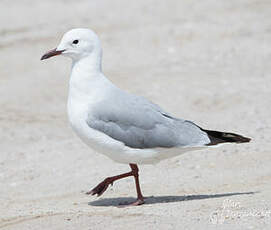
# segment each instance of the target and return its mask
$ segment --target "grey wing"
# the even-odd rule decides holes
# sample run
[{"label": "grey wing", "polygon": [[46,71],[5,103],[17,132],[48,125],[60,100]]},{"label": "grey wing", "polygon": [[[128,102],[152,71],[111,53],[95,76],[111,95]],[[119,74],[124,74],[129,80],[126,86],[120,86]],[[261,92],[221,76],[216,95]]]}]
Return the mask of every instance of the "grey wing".
[{"label": "grey wing", "polygon": [[90,127],[106,134],[112,138],[119,141],[132,148],[150,148],[165,147],[198,146],[202,146],[209,143],[210,141],[206,133],[193,123],[185,120],[173,118],[168,114],[162,111],[160,107],[150,102],[143,98],[128,94],[127,94],[124,101],[124,97],[111,99],[110,98],[101,102],[92,110],[92,114],[88,117],[87,122]]}]

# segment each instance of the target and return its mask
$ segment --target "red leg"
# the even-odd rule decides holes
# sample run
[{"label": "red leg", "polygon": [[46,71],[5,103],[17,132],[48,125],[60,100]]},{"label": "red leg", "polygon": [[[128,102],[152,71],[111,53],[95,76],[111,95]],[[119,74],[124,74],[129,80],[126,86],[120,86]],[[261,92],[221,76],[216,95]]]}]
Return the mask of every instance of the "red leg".
[{"label": "red leg", "polygon": [[126,173],[111,177],[106,178],[105,180],[100,183],[94,188],[85,194],[90,195],[94,195],[101,196],[106,190],[110,184],[113,185],[113,182],[120,179],[131,176],[133,176],[133,171]]},{"label": "red leg", "polygon": [[140,205],[144,203],[144,198],[141,192],[139,181],[138,168],[136,164],[129,164],[131,168],[131,170],[130,172],[107,178],[96,186],[95,188],[86,193],[86,194],[91,195],[96,195],[101,196],[106,190],[110,184],[113,185],[113,182],[117,180],[131,176],[134,176],[135,180],[137,195],[137,200],[133,203],[129,204],[134,206],[136,205]]},{"label": "red leg", "polygon": [[144,198],[141,191],[140,186],[139,180],[139,176],[138,172],[139,170],[136,164],[129,164],[132,170],[133,173],[134,171],[133,177],[134,175],[135,180],[137,195],[137,200],[133,203],[129,204],[131,205],[135,205],[133,206],[144,204]]}]

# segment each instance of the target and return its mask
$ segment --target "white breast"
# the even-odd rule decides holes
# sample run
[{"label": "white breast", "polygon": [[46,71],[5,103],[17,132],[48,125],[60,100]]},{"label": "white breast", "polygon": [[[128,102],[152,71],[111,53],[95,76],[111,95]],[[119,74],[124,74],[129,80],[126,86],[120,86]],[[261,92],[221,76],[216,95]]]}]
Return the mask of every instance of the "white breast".
[{"label": "white breast", "polygon": [[[112,159],[119,162],[123,159],[123,155],[125,151],[126,147],[123,143],[113,139],[107,135],[100,132],[89,127],[87,123],[87,119],[91,119],[92,113],[92,108],[105,96],[102,89],[99,86],[99,83],[93,82],[93,85],[96,85],[96,88],[88,89],[83,89],[80,87],[76,87],[76,84],[69,85],[70,87],[67,107],[68,111],[68,117],[71,125],[76,134],[90,147],[96,151],[106,155]],[[84,91],[87,90],[87,93]],[[100,92],[98,89],[100,88]]]}]

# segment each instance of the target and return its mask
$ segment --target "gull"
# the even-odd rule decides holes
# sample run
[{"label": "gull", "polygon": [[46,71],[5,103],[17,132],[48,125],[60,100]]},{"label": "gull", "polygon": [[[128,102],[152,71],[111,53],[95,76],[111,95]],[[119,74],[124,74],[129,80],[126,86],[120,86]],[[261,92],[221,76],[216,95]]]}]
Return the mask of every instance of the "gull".
[{"label": "gull", "polygon": [[65,33],[57,47],[42,56],[41,60],[49,58],[58,55],[66,56],[72,59],[72,66],[69,84],[69,91],[67,107],[69,121],[76,134],[90,147],[97,152],[101,153],[118,163],[129,164],[131,171],[117,176],[108,177],[87,193],[88,194],[100,196],[105,192],[109,185],[117,180],[131,176],[135,179],[137,198],[131,205],[140,205],[144,203],[144,198],[140,189],[138,164],[155,164],[162,160],[176,156],[189,151],[197,150],[216,145],[229,142],[238,143],[250,142],[250,138],[245,137],[234,133],[216,131],[203,129],[191,121],[175,117],[166,112],[159,106],[142,97],[134,95],[122,90],[113,84],[102,72],[102,52],[101,43],[96,33],[91,30],[83,28],[76,28]]}]

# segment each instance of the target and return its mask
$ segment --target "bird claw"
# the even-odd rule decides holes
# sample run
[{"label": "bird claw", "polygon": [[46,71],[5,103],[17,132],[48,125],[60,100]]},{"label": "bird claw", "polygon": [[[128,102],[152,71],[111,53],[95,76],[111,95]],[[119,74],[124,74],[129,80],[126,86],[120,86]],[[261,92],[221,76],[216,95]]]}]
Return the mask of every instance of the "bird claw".
[{"label": "bird claw", "polygon": [[86,195],[96,195],[96,193],[98,197],[102,195],[106,190],[111,183],[111,186],[113,186],[113,181],[109,180],[110,179],[106,179],[100,183],[94,188],[88,192],[86,192]]}]

